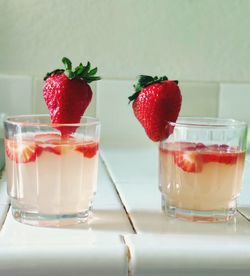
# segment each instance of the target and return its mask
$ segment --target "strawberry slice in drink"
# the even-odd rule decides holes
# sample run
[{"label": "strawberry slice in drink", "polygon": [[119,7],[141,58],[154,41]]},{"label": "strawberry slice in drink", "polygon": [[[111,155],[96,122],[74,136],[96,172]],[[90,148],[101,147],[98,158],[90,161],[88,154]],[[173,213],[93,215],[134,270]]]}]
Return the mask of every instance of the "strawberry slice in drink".
[{"label": "strawberry slice in drink", "polygon": [[190,145],[187,143],[175,143],[174,146],[176,147],[180,147],[180,151],[173,151],[174,161],[176,165],[184,171],[189,172],[200,172],[205,164],[214,162],[224,164],[231,165],[236,164],[238,158],[240,158],[243,153],[239,152],[234,148],[224,145],[210,145],[206,146],[200,143],[194,144],[190,143]]},{"label": "strawberry slice in drink", "polygon": [[209,145],[208,147],[207,145],[207,150],[202,154],[202,158],[204,163],[216,162],[226,164],[235,164],[240,154],[236,149],[226,145]]},{"label": "strawberry slice in drink", "polygon": [[59,155],[66,152],[67,151],[74,150],[83,154],[85,156],[83,157],[92,158],[97,153],[98,147],[98,143],[97,143],[93,141],[86,142],[82,142],[75,138],[71,135],[67,136],[67,138],[63,137],[59,134],[55,133],[49,133],[45,134],[37,134],[35,137],[36,143],[39,148],[41,152],[45,151],[53,153]]},{"label": "strawberry slice in drink", "polygon": [[39,134],[35,135],[35,139],[37,147],[38,147],[41,152],[45,151],[53,153],[59,155],[62,153],[61,140],[61,135],[56,133],[47,133],[43,134]]},{"label": "strawberry slice in drink", "polygon": [[12,160],[16,161],[18,163],[25,163],[30,162],[36,160],[36,157],[40,155],[41,153],[40,149],[37,146],[34,142],[28,141],[21,141],[19,142],[11,140],[6,139],[5,142],[6,153],[8,157]]},{"label": "strawberry slice in drink", "polygon": [[75,146],[75,150],[80,152],[83,153],[84,157],[91,158],[95,156],[97,152],[99,147],[97,142],[92,141],[94,142],[87,142],[83,144],[80,144]]},{"label": "strawberry slice in drink", "polygon": [[200,154],[195,152],[196,151],[175,151],[174,153],[173,151],[174,160],[175,164],[181,169],[186,172],[192,172],[194,173],[201,172],[202,168],[202,161],[201,156]]}]

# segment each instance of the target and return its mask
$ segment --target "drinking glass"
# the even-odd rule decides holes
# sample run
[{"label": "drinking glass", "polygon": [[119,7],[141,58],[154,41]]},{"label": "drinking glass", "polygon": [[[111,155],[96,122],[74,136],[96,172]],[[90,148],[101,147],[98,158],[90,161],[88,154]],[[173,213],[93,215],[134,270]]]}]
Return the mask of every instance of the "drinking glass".
[{"label": "drinking glass", "polygon": [[236,200],[240,193],[247,141],[247,126],[245,122],[238,121],[231,119],[207,118],[179,118],[177,122],[168,124],[168,131],[172,133],[169,138],[161,142],[159,146],[159,178],[160,190],[162,194],[162,209],[169,215],[174,217],[196,221],[226,221],[232,218],[236,213]]},{"label": "drinking glass", "polygon": [[4,145],[4,139],[3,122],[6,115],[4,113],[0,113],[0,179],[1,177],[1,170],[4,168],[5,162]]},{"label": "drinking glass", "polygon": [[[92,206],[92,200],[96,190],[98,163],[98,156],[100,129],[100,124],[97,119],[83,116],[79,124],[51,124],[49,115],[28,115],[26,116],[16,116],[10,117],[5,120],[5,144],[6,166],[8,185],[8,193],[11,199],[12,213],[15,219],[23,223],[40,226],[60,226],[74,224],[86,221]],[[67,133],[67,135],[61,135],[61,133]]]}]

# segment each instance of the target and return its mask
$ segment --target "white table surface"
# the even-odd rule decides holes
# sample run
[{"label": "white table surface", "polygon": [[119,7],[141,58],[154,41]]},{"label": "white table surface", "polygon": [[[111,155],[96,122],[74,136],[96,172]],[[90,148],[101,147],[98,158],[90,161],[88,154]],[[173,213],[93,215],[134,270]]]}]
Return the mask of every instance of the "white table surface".
[{"label": "white table surface", "polygon": [[130,251],[130,258],[129,267],[130,275],[140,276],[181,275],[250,275],[250,220],[250,175],[250,165],[249,158],[247,158],[244,180],[241,196],[239,200],[239,211],[235,219],[227,223],[211,223],[189,222],[167,217],[161,210],[161,198],[158,186],[158,148],[153,146],[149,148],[105,148],[104,153],[104,160],[130,217],[137,235],[125,235],[125,241]]},{"label": "white table surface", "polygon": [[[10,210],[0,232],[0,276],[9,276],[21,275],[29,276],[33,275],[42,276],[46,275],[53,276],[78,276],[82,275],[95,276],[103,275],[108,276],[113,275],[124,276],[128,274],[128,249],[123,239],[123,235],[134,233],[118,196],[102,162],[100,160],[99,167],[98,188],[96,197],[94,201],[93,212],[92,218],[86,223],[64,228],[41,228],[22,224],[14,220]],[[5,194],[4,184],[0,182],[1,194]],[[3,210],[1,210],[2,221],[6,218]],[[0,196],[1,202],[4,202],[6,196]]]},{"label": "white table surface", "polygon": [[233,221],[226,223],[208,223],[188,222],[166,217],[161,210],[161,199],[158,187],[158,155],[156,146],[146,148],[108,147],[102,149],[102,155],[104,163],[100,162],[97,194],[94,201],[94,213],[89,222],[78,226],[59,228],[41,228],[24,225],[17,222],[13,219],[10,210],[6,216],[9,205],[4,185],[0,182],[0,275],[6,276],[13,275],[56,275],[70,275],[74,276],[83,275],[93,276],[104,275],[154,276],[167,275],[250,275],[250,159],[248,158],[245,173],[244,183],[239,203],[239,212]]}]

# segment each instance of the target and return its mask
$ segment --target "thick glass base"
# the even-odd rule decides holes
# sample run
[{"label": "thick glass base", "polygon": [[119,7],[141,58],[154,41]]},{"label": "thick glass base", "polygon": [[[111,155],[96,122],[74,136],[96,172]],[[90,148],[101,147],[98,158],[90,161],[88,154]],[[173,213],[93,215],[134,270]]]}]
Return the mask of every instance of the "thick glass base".
[{"label": "thick glass base", "polygon": [[168,216],[173,217],[180,219],[192,221],[209,222],[223,222],[231,220],[236,214],[236,200],[232,203],[230,208],[228,209],[214,210],[205,211],[185,209],[176,207],[172,202],[171,205],[163,194],[162,197],[162,209]]},{"label": "thick glass base", "polygon": [[16,207],[12,207],[12,214],[15,219],[19,222],[30,225],[34,226],[47,227],[61,227],[66,226],[73,225],[86,222],[89,216],[89,210],[80,213],[70,214],[50,215],[46,214],[42,214],[35,212],[24,211]]}]

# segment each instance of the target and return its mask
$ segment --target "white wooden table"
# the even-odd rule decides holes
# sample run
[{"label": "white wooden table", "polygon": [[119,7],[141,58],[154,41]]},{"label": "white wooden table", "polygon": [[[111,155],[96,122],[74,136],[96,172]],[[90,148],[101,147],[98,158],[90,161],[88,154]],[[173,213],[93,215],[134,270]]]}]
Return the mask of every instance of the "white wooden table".
[{"label": "white wooden table", "polygon": [[239,211],[234,221],[226,223],[211,223],[189,222],[167,217],[161,212],[161,197],[158,189],[157,164],[158,155],[156,147],[138,149],[130,148],[105,148],[104,158],[113,180],[126,208],[134,229],[137,234],[135,235],[125,234],[125,241],[130,251],[130,257],[129,267],[130,275],[140,276],[159,275],[226,275],[250,275],[250,170],[250,161],[248,157],[247,160],[242,194],[239,200]]},{"label": "white wooden table", "polygon": [[94,208],[94,214],[88,223],[64,228],[41,228],[24,225],[15,221],[10,211],[6,214],[8,203],[5,196],[4,183],[1,183],[1,203],[3,207],[0,214],[3,224],[0,233],[0,276],[8,276],[23,275],[28,276],[35,275],[42,276],[46,275],[51,276],[74,276],[85,275],[92,276],[103,275],[107,276],[114,275],[123,276],[128,274],[128,249],[123,239],[124,234],[133,234],[131,226],[119,198],[107,173],[102,162],[99,162],[98,192],[95,199]]},{"label": "white wooden table", "polygon": [[161,210],[161,200],[158,188],[158,155],[156,146],[135,148],[126,147],[103,147],[99,170],[98,189],[94,204],[94,211],[93,216],[87,224],[62,228],[40,228],[24,225],[14,221],[8,208],[9,204],[6,194],[3,178],[0,187],[0,221],[2,225],[0,232],[0,276],[19,275],[57,275],[63,276],[70,275],[74,276],[83,275],[93,276],[106,275],[152,276],[169,275],[250,275],[250,206],[250,162],[250,158],[247,159],[243,189],[239,202],[239,211],[234,221],[227,223],[208,223],[188,222],[166,217]]},{"label": "white wooden table", "polygon": [[[88,223],[76,226],[58,229],[27,226],[14,221],[9,210],[9,205],[3,178],[0,183],[0,276],[41,276],[45,275],[52,276],[107,276],[137,276],[188,275],[201,276],[205,275],[250,276],[250,156],[247,160],[244,183],[239,203],[239,211],[234,221],[227,223],[209,223],[187,222],[166,217],[161,210],[161,196],[158,188],[157,147],[146,137],[145,132],[134,117],[131,106],[127,104],[127,97],[133,93],[133,80],[103,80],[94,85],[96,93],[87,114],[100,118],[102,127],[102,160],[99,167],[98,189],[94,202],[94,215]],[[249,119],[249,94],[250,84],[226,84],[220,83],[180,82],[183,98],[181,116],[231,117],[242,120]],[[0,110],[9,114],[27,114],[47,112],[41,93],[43,82],[39,80],[33,80],[31,76],[22,77],[8,76],[0,76],[0,91],[4,96],[0,104]],[[231,106],[242,106],[239,108],[231,108]],[[12,99],[26,99],[20,101]]]}]

